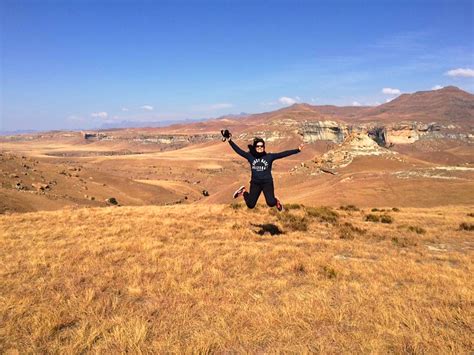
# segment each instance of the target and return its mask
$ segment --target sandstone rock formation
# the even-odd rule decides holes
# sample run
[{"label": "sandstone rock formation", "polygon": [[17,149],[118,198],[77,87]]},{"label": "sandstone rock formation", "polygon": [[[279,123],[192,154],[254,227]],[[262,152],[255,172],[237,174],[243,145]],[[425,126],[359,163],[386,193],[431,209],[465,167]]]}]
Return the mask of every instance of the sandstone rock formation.
[{"label": "sandstone rock formation", "polygon": [[346,137],[347,137],[351,130],[347,125],[339,123],[335,121],[315,121],[311,122],[304,122],[301,124],[299,132],[302,136],[305,143],[309,143],[322,140],[326,140],[331,141],[337,143],[342,143]]},{"label": "sandstone rock formation", "polygon": [[341,145],[334,149],[327,152],[322,156],[320,166],[326,169],[331,168],[331,169],[344,167],[350,164],[355,156],[372,156],[398,154],[386,148],[382,147],[375,141],[364,131],[360,131],[350,134]]}]

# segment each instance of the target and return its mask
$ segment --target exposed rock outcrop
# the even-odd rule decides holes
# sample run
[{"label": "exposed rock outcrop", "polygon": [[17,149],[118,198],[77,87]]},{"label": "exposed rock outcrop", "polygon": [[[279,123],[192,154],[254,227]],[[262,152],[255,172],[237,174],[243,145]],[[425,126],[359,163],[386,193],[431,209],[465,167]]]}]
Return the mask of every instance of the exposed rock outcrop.
[{"label": "exposed rock outcrop", "polygon": [[351,131],[350,127],[344,124],[339,123],[335,121],[315,121],[313,122],[306,122],[302,123],[299,132],[302,136],[305,143],[309,143],[322,140],[326,140],[331,141],[337,143],[342,143]]},{"label": "exposed rock outcrop", "polygon": [[410,144],[422,139],[437,139],[444,138],[465,140],[469,140],[469,132],[463,133],[459,131],[459,127],[452,125],[444,126],[434,122],[430,123],[410,122],[402,123],[387,125],[385,139],[386,145],[401,144]]},{"label": "exposed rock outcrop", "polygon": [[321,157],[321,166],[325,168],[340,168],[349,165],[356,156],[370,156],[389,155],[398,154],[377,144],[366,132],[361,131],[350,134],[342,144],[334,149],[327,152]]},{"label": "exposed rock outcrop", "polygon": [[220,134],[195,134],[191,135],[181,134],[160,134],[142,135],[135,136],[125,136],[103,135],[99,137],[100,140],[109,141],[131,141],[143,144],[153,144],[176,145],[183,146],[183,145],[199,143],[220,139]]},{"label": "exposed rock outcrop", "polygon": [[294,132],[282,131],[253,131],[255,132],[243,133],[238,136],[238,138],[242,140],[248,140],[254,137],[259,137],[263,138],[266,142],[274,142],[280,140],[290,138],[293,134],[294,136]]}]

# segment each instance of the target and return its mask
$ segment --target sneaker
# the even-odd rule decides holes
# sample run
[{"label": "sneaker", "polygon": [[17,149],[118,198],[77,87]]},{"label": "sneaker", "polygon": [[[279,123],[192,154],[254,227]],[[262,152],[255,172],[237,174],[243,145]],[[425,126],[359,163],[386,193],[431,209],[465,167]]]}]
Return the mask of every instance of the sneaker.
[{"label": "sneaker", "polygon": [[234,192],[233,197],[234,199],[242,195],[246,191],[245,186],[242,186]]},{"label": "sneaker", "polygon": [[281,212],[282,210],[283,212],[284,208],[279,199],[277,197],[276,199],[277,203],[276,206],[277,210]]}]

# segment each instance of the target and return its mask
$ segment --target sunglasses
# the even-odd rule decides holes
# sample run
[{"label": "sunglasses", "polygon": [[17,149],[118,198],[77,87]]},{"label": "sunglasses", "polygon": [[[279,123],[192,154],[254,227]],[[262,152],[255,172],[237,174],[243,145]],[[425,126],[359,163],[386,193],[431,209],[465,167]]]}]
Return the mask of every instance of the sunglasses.
[{"label": "sunglasses", "polygon": [[265,145],[258,144],[257,143],[256,148],[263,148],[264,146]]}]

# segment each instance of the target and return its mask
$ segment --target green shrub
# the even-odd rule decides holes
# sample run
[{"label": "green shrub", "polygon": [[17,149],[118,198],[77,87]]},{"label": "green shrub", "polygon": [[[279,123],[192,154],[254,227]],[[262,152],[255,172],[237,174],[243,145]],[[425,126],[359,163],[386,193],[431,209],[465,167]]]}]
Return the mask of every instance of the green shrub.
[{"label": "green shrub", "polygon": [[393,223],[393,218],[389,215],[381,215],[380,218],[381,223],[384,223],[389,224]]},{"label": "green shrub", "polygon": [[328,222],[333,224],[337,222],[339,217],[338,213],[334,211],[329,207],[323,207],[325,206],[321,207],[310,207],[306,209],[306,213],[309,217],[316,218],[321,222]]},{"label": "green shrub", "polygon": [[396,207],[393,207],[392,210],[394,212],[400,212],[400,209]]},{"label": "green shrub", "polygon": [[307,231],[308,229],[308,221],[305,217],[297,216],[292,214],[287,211],[284,212],[277,215],[278,220],[281,221],[284,226],[285,227],[293,231]]},{"label": "green shrub", "polygon": [[340,239],[352,240],[355,238],[354,234],[358,234],[361,235],[366,233],[366,230],[352,225],[351,223],[347,222],[344,223],[344,224],[339,227],[339,235]]},{"label": "green shrub", "polygon": [[354,205],[350,204],[352,205],[340,206],[340,210],[351,211],[359,211],[360,209]]},{"label": "green shrub", "polygon": [[377,215],[371,214],[369,214],[365,216],[365,221],[376,222],[380,222],[380,217]]}]

